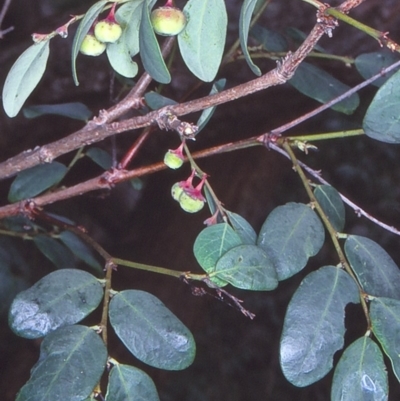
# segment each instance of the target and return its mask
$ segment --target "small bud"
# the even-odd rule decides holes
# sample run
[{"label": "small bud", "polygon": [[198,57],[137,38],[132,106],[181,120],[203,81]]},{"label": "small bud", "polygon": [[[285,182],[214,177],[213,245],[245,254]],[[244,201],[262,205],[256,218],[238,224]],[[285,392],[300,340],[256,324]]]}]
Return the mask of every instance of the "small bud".
[{"label": "small bud", "polygon": [[106,45],[98,40],[96,38],[93,34],[88,34],[84,38],[80,48],[80,52],[85,55],[92,56],[96,57],[97,56],[101,55],[105,50],[106,49]]},{"label": "small bud", "polygon": [[122,29],[120,25],[116,22],[110,21],[106,19],[101,21],[100,21],[95,25],[94,30],[95,37],[101,42],[106,43],[114,43],[120,38],[122,33]]},{"label": "small bud", "polygon": [[154,31],[158,34],[164,36],[174,36],[178,34],[185,28],[186,24],[186,18],[184,13],[179,9],[174,7],[166,6],[155,9],[151,12],[151,20]]}]

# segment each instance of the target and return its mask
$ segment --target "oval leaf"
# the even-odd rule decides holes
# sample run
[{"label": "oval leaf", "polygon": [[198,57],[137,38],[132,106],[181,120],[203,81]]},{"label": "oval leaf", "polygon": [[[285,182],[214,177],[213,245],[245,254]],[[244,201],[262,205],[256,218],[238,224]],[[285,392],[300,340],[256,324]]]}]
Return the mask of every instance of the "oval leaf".
[{"label": "oval leaf", "polygon": [[324,229],[321,222],[313,210],[304,204],[294,203],[289,203],[285,205],[277,207],[272,211],[262,226],[257,242],[260,247],[267,253],[272,260],[280,281],[289,278],[304,268],[307,263],[309,257],[313,256],[318,253],[322,246],[324,241]]},{"label": "oval leaf", "polygon": [[111,155],[103,149],[95,147],[92,147],[86,151],[86,155],[97,164],[105,170],[107,170],[111,168],[113,163]]},{"label": "oval leaf", "polygon": [[400,301],[398,300],[387,298],[375,298],[371,300],[370,315],[372,326],[372,331],[380,343],[386,355],[390,358],[394,373],[400,382]]},{"label": "oval leaf", "polygon": [[288,45],[286,39],[282,35],[277,32],[269,30],[257,24],[255,24],[250,31],[250,35],[260,43],[261,43],[265,50],[272,52],[284,52],[288,50]]},{"label": "oval leaf", "polygon": [[366,400],[373,401],[384,401],[388,399],[388,379],[382,354],[377,344],[367,337],[362,337],[355,341],[346,349],[341,357],[335,370],[331,392],[331,401],[362,401]]},{"label": "oval leaf", "polygon": [[241,8],[239,23],[239,36],[241,48],[246,61],[251,69],[253,73],[259,76],[261,75],[261,70],[255,65],[251,59],[247,46],[248,35],[250,27],[252,15],[255,7],[258,1],[259,0],[245,0]]},{"label": "oval leaf", "polygon": [[146,401],[159,401],[159,397],[154,383],[150,377],[143,371],[132,366],[118,364],[111,369],[105,401],[137,401],[141,400]]},{"label": "oval leaf", "polygon": [[138,67],[137,63],[132,60],[129,50],[122,38],[114,43],[108,43],[106,50],[107,56],[112,67],[117,73],[123,76],[128,78],[132,78],[136,76],[138,72]]},{"label": "oval leaf", "polygon": [[4,85],[2,94],[4,110],[9,117],[15,117],[18,113],[28,97],[38,84],[44,73],[49,55],[49,39],[41,42],[36,43],[31,46],[21,54],[12,67],[8,74]]},{"label": "oval leaf", "polygon": [[200,79],[206,82],[211,82],[215,77],[220,66],[225,45],[227,26],[227,14],[224,0],[189,0],[186,4],[183,10],[187,17],[188,21],[186,27],[178,36],[178,43],[182,57],[189,70]]},{"label": "oval leaf", "polygon": [[344,204],[339,194],[336,189],[328,185],[319,185],[314,189],[314,194],[333,227],[337,232],[341,232],[343,230],[345,222],[345,209]]},{"label": "oval leaf", "polygon": [[53,162],[35,166],[35,167],[25,170],[18,174],[12,183],[10,189],[8,196],[8,199],[11,203],[36,196],[44,191],[57,184],[63,179],[67,172],[67,166],[55,161]]},{"label": "oval leaf", "polygon": [[109,308],[110,322],[119,338],[134,356],[148,365],[167,370],[181,370],[192,364],[195,356],[195,343],[192,335],[183,323],[156,297],[146,292],[137,290],[128,290],[119,293],[112,298]]},{"label": "oval leaf", "polygon": [[[338,80],[323,70],[305,62],[303,62],[298,67],[293,77],[288,82],[300,92],[307,96],[312,98],[322,103],[325,103],[341,95],[351,88]],[[359,104],[359,97],[356,93],[334,105],[331,109],[347,114],[352,114]]]},{"label": "oval leaf", "polygon": [[[195,241],[193,251],[194,249],[194,255],[202,268],[209,274],[215,272],[216,266],[219,258],[229,250],[242,244],[240,236],[226,223],[221,223],[207,227],[200,232]],[[226,285],[228,283],[216,277],[210,277],[211,281],[220,286]]]},{"label": "oval leaf", "polygon": [[145,99],[147,106],[149,106],[152,110],[156,110],[169,105],[174,105],[178,103],[172,99],[166,97],[159,94],[159,93],[152,91],[149,92],[145,94]]},{"label": "oval leaf", "polygon": [[256,291],[267,291],[275,289],[278,285],[277,274],[269,257],[261,248],[254,245],[241,245],[231,249],[222,256],[217,263],[215,273],[218,277],[234,286],[238,288]]},{"label": "oval leaf", "polygon": [[160,83],[167,84],[171,82],[171,76],[165,63],[157,40],[151,23],[148,2],[144,0],[142,7],[142,16],[140,24],[139,36],[140,56],[144,67],[150,76]]},{"label": "oval leaf", "polygon": [[35,118],[44,115],[57,115],[66,117],[78,120],[88,121],[92,114],[88,107],[82,103],[78,102],[74,102],[70,103],[67,103],[51,105],[36,105],[27,107],[23,109],[24,117],[29,118]]},{"label": "oval leaf", "polygon": [[38,338],[44,336],[60,327],[77,323],[93,311],[99,304],[103,296],[103,290],[102,286],[96,278],[90,274],[86,272],[74,269],[63,269],[51,273],[40,280],[30,288],[18,294],[11,306],[9,313],[9,324],[13,331],[18,335],[27,338]]},{"label": "oval leaf", "polygon": [[386,251],[379,245],[375,242],[367,238],[359,236],[352,235],[347,238],[345,245],[345,252],[351,266],[358,279],[359,283],[367,294],[379,297],[388,297],[400,300],[400,270]]},{"label": "oval leaf", "polygon": [[350,302],[355,303],[359,302],[359,295],[357,286],[350,276],[344,271],[332,266],[326,266],[306,276],[293,296],[286,312],[280,346],[280,360],[282,371],[289,382],[299,387],[304,387],[317,381],[326,375],[332,367],[333,357],[336,351],[343,347],[345,329],[344,324],[345,306]]},{"label": "oval leaf", "polygon": [[44,401],[67,400],[83,400],[89,396],[100,379],[105,367],[107,356],[107,351],[103,342],[93,330],[83,326],[76,325],[62,328],[46,336],[40,347],[40,356],[38,361],[31,371],[31,376],[29,380],[22,388],[17,396],[16,401]]},{"label": "oval leaf", "polygon": [[378,90],[367,111],[363,121],[363,128],[367,136],[380,141],[390,143],[400,143],[400,115],[398,111],[400,102],[400,93],[398,90],[400,83],[400,71],[398,71]]},{"label": "oval leaf", "polygon": [[255,231],[248,221],[241,216],[235,213],[226,210],[229,220],[229,221],[232,226],[234,230],[240,237],[243,244],[250,245],[256,245],[257,235]]}]

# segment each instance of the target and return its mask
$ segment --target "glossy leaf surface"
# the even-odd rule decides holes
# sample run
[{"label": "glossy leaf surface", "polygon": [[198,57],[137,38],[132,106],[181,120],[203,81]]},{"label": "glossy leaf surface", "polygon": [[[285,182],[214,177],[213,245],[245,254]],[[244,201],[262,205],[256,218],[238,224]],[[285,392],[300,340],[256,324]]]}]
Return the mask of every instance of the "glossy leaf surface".
[{"label": "glossy leaf surface", "polygon": [[49,39],[39,43],[35,43],[22,53],[11,68],[5,81],[2,94],[3,106],[6,113],[10,117],[15,117],[22,107],[28,97],[38,84],[44,73],[49,55]]},{"label": "glossy leaf surface", "polygon": [[40,347],[40,356],[38,361],[31,370],[31,376],[29,380],[22,388],[17,396],[16,401],[53,401],[57,400],[72,401],[83,400],[88,397],[100,379],[105,367],[107,356],[107,351],[103,342],[93,330],[83,326],[76,325],[62,328],[46,336]]},{"label": "glossy leaf surface", "polygon": [[400,382],[400,301],[398,300],[387,298],[375,298],[371,301],[370,312],[370,316],[372,324],[372,331],[380,343],[384,351],[391,360],[393,371]]},{"label": "glossy leaf surface", "polygon": [[10,189],[8,196],[8,199],[11,203],[36,196],[44,191],[57,184],[62,180],[67,172],[67,167],[59,162],[55,161],[51,163],[42,164],[23,171],[19,173],[12,183]]},{"label": "glossy leaf surface", "polygon": [[323,245],[324,239],[324,229],[321,222],[313,210],[305,204],[295,203],[289,203],[283,206],[280,206],[274,209],[267,218],[262,227],[258,238],[257,243],[268,255],[271,259],[277,272],[279,280],[283,280],[292,276],[305,267],[309,258],[317,253]]},{"label": "glossy leaf surface", "polygon": [[153,381],[145,372],[132,366],[117,364],[111,369],[107,391],[105,399],[107,401],[159,401],[157,390]]},{"label": "glossy leaf surface", "polygon": [[119,338],[134,356],[148,365],[167,370],[181,370],[191,365],[195,356],[195,343],[192,335],[183,323],[156,297],[146,292],[137,290],[126,290],[115,295],[110,302],[109,311],[110,322]]},{"label": "glossy leaf surface", "polygon": [[293,296],[286,312],[280,346],[280,360],[282,371],[289,382],[299,387],[310,385],[325,376],[333,366],[333,357],[336,351],[343,347],[345,330],[344,323],[345,308],[348,303],[359,303],[359,295],[357,285],[346,272],[333,266],[326,266],[306,276]]},{"label": "glossy leaf surface", "polygon": [[40,280],[30,288],[24,291],[19,293],[12,303],[9,313],[9,324],[13,331],[20,336],[27,338],[38,338],[44,336],[60,327],[77,323],[93,311],[99,304],[103,296],[103,290],[102,286],[96,278],[87,272],[75,269],[63,269],[51,273]]},{"label": "glossy leaf surface", "polygon": [[362,401],[366,400],[375,401],[384,401],[388,399],[388,379],[382,354],[377,344],[368,337],[362,337],[355,341],[346,349],[341,357],[335,370],[331,392],[331,401]]},{"label": "glossy leaf surface", "polygon": [[387,297],[400,300],[400,270],[386,251],[380,245],[365,237],[352,235],[347,238],[345,245],[345,252],[349,262],[359,281],[363,289],[367,294],[379,297]]},{"label": "glossy leaf surface", "polygon": [[50,105],[35,105],[23,108],[23,113],[26,118],[34,118],[45,115],[57,115],[83,121],[88,121],[92,115],[92,113],[87,106],[82,103],[78,102],[74,102],[70,103],[66,103]]},{"label": "glossy leaf surface", "polygon": [[342,232],[345,224],[345,211],[344,204],[339,194],[336,189],[328,185],[319,185],[314,189],[314,194],[333,227],[337,232]]}]

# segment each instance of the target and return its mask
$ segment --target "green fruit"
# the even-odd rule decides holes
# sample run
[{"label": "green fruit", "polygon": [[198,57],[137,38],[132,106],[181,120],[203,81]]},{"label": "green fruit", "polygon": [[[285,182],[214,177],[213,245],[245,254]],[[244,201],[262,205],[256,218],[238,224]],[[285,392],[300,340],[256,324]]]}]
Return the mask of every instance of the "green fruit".
[{"label": "green fruit", "polygon": [[92,34],[87,34],[84,38],[80,48],[80,52],[85,55],[92,56],[98,56],[102,54],[105,50],[106,49],[106,45],[97,40],[95,36]]},{"label": "green fruit", "polygon": [[117,41],[121,36],[122,32],[122,28],[118,23],[106,20],[103,20],[98,22],[95,26],[94,31],[95,36],[100,42],[107,43],[113,43]]},{"label": "green fruit", "polygon": [[183,163],[183,162],[182,158],[173,151],[169,150],[165,155],[164,158],[164,162],[169,168],[173,169],[177,169],[181,167]]},{"label": "green fruit", "polygon": [[171,194],[174,200],[179,201],[179,199],[183,191],[183,189],[180,184],[179,182],[178,182],[174,184],[171,189]]},{"label": "green fruit", "polygon": [[183,30],[186,25],[186,18],[184,14],[180,9],[172,7],[160,7],[160,8],[153,10],[151,14],[151,21],[155,32],[160,35],[167,36],[173,36],[179,34]]},{"label": "green fruit", "polygon": [[180,205],[183,210],[189,213],[195,213],[199,211],[204,207],[205,201],[202,199],[195,197],[192,196],[185,191],[182,191],[181,196],[180,194],[179,201]]}]

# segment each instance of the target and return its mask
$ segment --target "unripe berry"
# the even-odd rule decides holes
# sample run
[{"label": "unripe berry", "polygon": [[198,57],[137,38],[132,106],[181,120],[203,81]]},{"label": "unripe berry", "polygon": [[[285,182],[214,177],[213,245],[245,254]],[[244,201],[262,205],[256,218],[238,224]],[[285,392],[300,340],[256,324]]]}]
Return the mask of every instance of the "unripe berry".
[{"label": "unripe berry", "polygon": [[101,21],[100,21],[95,25],[94,30],[95,37],[101,42],[106,43],[113,43],[117,41],[121,36],[122,32],[122,27],[117,23],[106,19]]},{"label": "unripe berry", "polygon": [[174,200],[179,201],[180,195],[181,195],[183,191],[183,187],[182,187],[180,182],[178,182],[174,184],[171,189],[171,194]]},{"label": "unripe berry", "polygon": [[188,191],[183,190],[179,198],[179,202],[182,209],[187,212],[190,213],[195,213],[201,210],[204,206],[205,202],[204,198],[200,197],[194,196]]},{"label": "unripe berry", "polygon": [[98,40],[96,38],[93,34],[87,34],[84,38],[80,48],[80,52],[85,55],[92,56],[98,56],[102,54],[105,50],[106,49],[106,45]]},{"label": "unripe berry", "polygon": [[164,162],[169,168],[173,169],[177,169],[181,167],[183,163],[183,156],[182,154],[182,158],[179,153],[173,150],[168,150],[165,155],[164,158]]},{"label": "unripe berry", "polygon": [[160,7],[160,8],[153,10],[151,14],[151,20],[154,31],[158,34],[164,36],[173,36],[179,34],[183,30],[186,25],[186,18],[184,13],[180,9],[173,7]]}]

